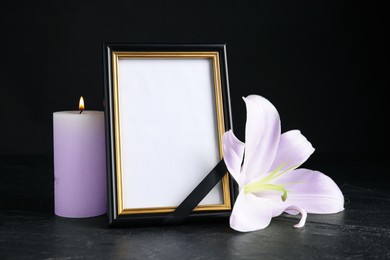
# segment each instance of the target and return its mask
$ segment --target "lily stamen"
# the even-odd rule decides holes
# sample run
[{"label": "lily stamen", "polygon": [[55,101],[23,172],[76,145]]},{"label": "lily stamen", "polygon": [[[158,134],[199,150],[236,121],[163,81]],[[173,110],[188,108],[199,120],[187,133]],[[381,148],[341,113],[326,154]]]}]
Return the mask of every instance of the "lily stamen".
[{"label": "lily stamen", "polygon": [[281,185],[270,184],[264,183],[266,184],[256,182],[244,186],[244,192],[247,193],[254,193],[262,191],[272,190],[279,191],[283,193],[281,197],[284,202],[287,198],[287,190]]},{"label": "lily stamen", "polygon": [[247,193],[253,193],[270,190],[274,190],[282,192],[282,196],[281,197],[284,202],[287,198],[287,190],[284,188],[285,184],[272,184],[268,183],[268,182],[277,178],[280,176],[297,168],[300,165],[295,165],[290,167],[285,170],[281,171],[281,170],[286,164],[287,163],[283,163],[271,172],[264,178],[258,181],[252,182],[244,186],[244,192]]}]

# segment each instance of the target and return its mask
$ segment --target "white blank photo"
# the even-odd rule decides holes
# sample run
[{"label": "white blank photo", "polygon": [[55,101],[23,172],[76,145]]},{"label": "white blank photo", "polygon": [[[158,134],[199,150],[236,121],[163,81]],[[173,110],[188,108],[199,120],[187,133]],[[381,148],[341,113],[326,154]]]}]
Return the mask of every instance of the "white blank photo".
[{"label": "white blank photo", "polygon": [[[121,139],[123,203],[124,208],[142,208],[177,207],[220,160],[219,152],[218,129],[216,111],[212,60],[208,58],[159,58],[155,59],[143,58],[120,58],[118,62],[118,76],[119,110],[127,112],[119,114]],[[223,204],[222,186],[220,182],[203,200],[199,205]]]}]

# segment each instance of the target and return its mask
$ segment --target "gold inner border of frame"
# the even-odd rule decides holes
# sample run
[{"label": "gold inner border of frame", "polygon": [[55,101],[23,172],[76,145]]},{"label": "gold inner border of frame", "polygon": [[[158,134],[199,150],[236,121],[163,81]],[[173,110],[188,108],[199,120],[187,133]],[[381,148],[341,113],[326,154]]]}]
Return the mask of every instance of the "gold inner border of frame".
[{"label": "gold inner border of frame", "polygon": [[[218,135],[220,159],[223,159],[222,141],[222,137],[225,131],[223,104],[222,99],[221,80],[219,56],[219,52],[114,52],[112,53],[113,97],[115,146],[116,162],[115,160],[116,167],[117,211],[118,215],[156,213],[166,213],[173,212],[176,207],[164,207],[142,208],[124,208],[123,195],[121,149],[119,108],[118,63],[119,59],[126,58],[165,59],[163,58],[176,59],[193,59],[206,58],[212,60],[216,109],[218,130]],[[207,211],[230,210],[231,206],[229,175],[227,174],[222,178],[223,204],[199,205],[193,211]]]}]

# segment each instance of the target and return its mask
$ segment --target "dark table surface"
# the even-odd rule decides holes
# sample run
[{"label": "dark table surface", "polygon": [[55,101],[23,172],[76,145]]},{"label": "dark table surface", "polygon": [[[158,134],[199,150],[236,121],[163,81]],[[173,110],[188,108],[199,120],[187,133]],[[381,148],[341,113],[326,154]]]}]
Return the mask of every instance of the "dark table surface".
[{"label": "dark table surface", "polygon": [[239,233],[230,228],[227,219],[212,223],[194,223],[177,226],[159,226],[113,229],[107,228],[107,219],[105,215],[93,218],[77,219],[63,218],[53,215],[53,163],[51,155],[13,156],[0,156],[0,259],[172,259],[176,258],[181,259],[390,259],[390,191],[386,176],[390,172],[387,168],[388,163],[383,156],[347,155],[313,155],[313,156],[302,166],[322,171],[334,179],[343,192],[346,200],[344,212],[331,215],[309,215],[305,227],[301,229],[293,229],[293,225],[298,222],[299,216],[282,215],[273,219],[269,227],[263,230],[249,233]]}]

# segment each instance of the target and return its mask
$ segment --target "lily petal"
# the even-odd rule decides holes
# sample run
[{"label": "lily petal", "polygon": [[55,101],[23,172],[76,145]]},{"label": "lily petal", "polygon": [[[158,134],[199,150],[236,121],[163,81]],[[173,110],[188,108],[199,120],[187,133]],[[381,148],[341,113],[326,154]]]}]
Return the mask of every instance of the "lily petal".
[{"label": "lily petal", "polygon": [[262,229],[268,226],[272,218],[272,205],[267,199],[259,198],[252,194],[245,194],[244,192],[240,192],[237,198],[232,212],[230,218],[230,227],[238,231],[243,232],[247,232]]},{"label": "lily petal", "polygon": [[245,180],[242,179],[246,176],[240,174],[241,172],[241,166],[243,159],[245,144],[238,140],[231,130],[230,130],[224,134],[222,139],[223,147],[224,160],[227,167],[231,175],[232,175],[239,185]]},{"label": "lily petal", "polygon": [[304,163],[310,156],[315,150],[309,141],[303,136],[299,130],[292,130],[282,134],[280,140],[279,146],[276,154],[274,163],[271,167],[271,171],[283,165],[283,167],[279,170],[286,170],[292,167],[296,167]]},{"label": "lily petal", "polygon": [[266,99],[257,95],[251,95],[244,99],[247,110],[247,117],[245,137],[246,136],[245,158],[242,171],[245,172],[248,182],[263,174],[267,174],[274,160],[279,144],[281,133],[280,119],[276,108]]},{"label": "lily petal", "polygon": [[306,210],[295,206],[290,206],[290,207],[286,209],[286,211],[290,210],[294,210],[298,212],[302,215],[301,219],[295,226],[294,224],[294,228],[301,228],[305,225],[307,217],[307,213]]},{"label": "lily petal", "polygon": [[[305,209],[308,213],[323,214],[327,214],[336,213],[344,210],[344,197],[341,191],[335,182],[331,178],[320,172],[301,168],[287,173],[279,177],[275,182],[281,184],[283,183],[287,185],[285,187],[288,191],[288,196],[286,200],[286,204],[291,205]],[[293,210],[288,210],[285,212],[292,214],[296,214],[297,212]]]}]

